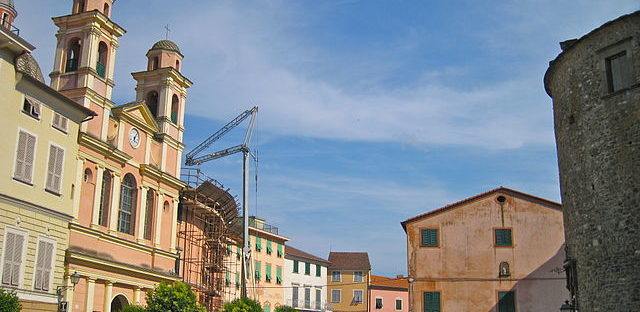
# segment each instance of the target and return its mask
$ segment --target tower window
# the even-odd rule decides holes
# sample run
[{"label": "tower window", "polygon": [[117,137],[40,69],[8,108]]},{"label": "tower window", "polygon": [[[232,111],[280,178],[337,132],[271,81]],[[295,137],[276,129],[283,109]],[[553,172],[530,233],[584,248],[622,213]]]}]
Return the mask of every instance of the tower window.
[{"label": "tower window", "polygon": [[81,13],[85,11],[85,0],[77,0],[76,3],[76,9],[74,13]]},{"label": "tower window", "polygon": [[110,9],[109,5],[106,3],[105,2],[103,12],[105,16],[109,17]]},{"label": "tower window", "polygon": [[151,63],[150,70],[155,70],[159,68],[159,58],[158,56],[154,56],[151,60]]},{"label": "tower window", "polygon": [[614,92],[630,87],[632,84],[632,67],[626,50],[619,53],[605,59],[606,70],[608,90],[610,93]]},{"label": "tower window", "polygon": [[176,61],[175,69],[178,71],[180,71],[180,62],[181,61],[177,60]]},{"label": "tower window", "polygon": [[146,103],[149,109],[153,116],[157,118],[158,116],[158,94],[156,91],[152,91],[147,94]]},{"label": "tower window", "polygon": [[77,71],[80,62],[81,44],[80,39],[74,37],[70,43],[67,52],[66,65],[65,72],[70,72]]},{"label": "tower window", "polygon": [[5,12],[5,13],[2,14],[2,26],[6,28],[9,28],[10,24],[9,18],[9,14]]},{"label": "tower window", "polygon": [[96,70],[99,77],[105,78],[106,76],[106,70],[107,58],[108,48],[105,42],[100,42],[98,49],[98,60],[96,66]]},{"label": "tower window", "polygon": [[171,115],[171,121],[175,124],[179,123],[178,122],[179,101],[179,100],[178,96],[174,94],[172,98]]}]

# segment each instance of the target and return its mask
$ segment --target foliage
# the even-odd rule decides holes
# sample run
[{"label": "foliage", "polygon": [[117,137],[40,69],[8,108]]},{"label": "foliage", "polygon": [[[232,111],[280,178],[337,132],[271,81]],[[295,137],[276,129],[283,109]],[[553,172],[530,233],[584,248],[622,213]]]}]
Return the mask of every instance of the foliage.
[{"label": "foliage", "polygon": [[17,312],[21,311],[21,305],[15,292],[6,290],[0,288],[0,311],[7,312]]},{"label": "foliage", "polygon": [[275,312],[296,312],[298,311],[294,308],[289,306],[279,306],[275,308]]},{"label": "foliage", "polygon": [[206,312],[205,308],[200,306],[197,302],[195,293],[191,290],[189,286],[181,282],[177,282],[172,285],[163,282],[158,285],[152,290],[147,293],[147,312],[164,312],[168,311],[177,312]]},{"label": "foliage", "polygon": [[248,298],[240,298],[227,303],[224,305],[223,312],[262,312],[262,306],[257,302]]},{"label": "foliage", "polygon": [[119,311],[113,311],[116,312],[145,312],[147,311],[144,307],[136,305],[129,305],[124,307]]}]

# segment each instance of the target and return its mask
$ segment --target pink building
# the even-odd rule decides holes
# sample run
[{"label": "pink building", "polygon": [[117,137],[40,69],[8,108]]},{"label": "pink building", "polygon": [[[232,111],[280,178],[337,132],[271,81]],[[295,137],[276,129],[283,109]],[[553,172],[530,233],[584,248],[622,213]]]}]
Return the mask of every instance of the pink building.
[{"label": "pink building", "polygon": [[394,278],[392,278],[376,275],[371,275],[371,283],[369,286],[369,303],[368,312],[408,312],[408,279],[402,275],[399,275]]}]

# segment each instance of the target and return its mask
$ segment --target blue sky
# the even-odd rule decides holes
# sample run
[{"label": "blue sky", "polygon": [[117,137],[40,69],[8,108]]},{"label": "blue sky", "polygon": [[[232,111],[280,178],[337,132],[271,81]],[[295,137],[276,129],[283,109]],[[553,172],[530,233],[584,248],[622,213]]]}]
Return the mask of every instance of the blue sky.
[{"label": "blue sky", "polygon": [[[407,218],[501,185],[558,201],[559,193],[551,104],[543,89],[542,78],[550,60],[560,52],[558,42],[582,35],[617,16],[640,9],[637,0],[595,1],[588,0],[421,1],[417,0],[251,1],[187,0],[119,1],[114,5],[112,19],[129,31],[121,38],[116,65],[114,100],[120,105],[134,99],[134,82],[129,73],[146,69],[145,53],[154,42],[164,38],[163,25],[170,24],[169,38],[179,44],[185,57],[182,73],[195,82],[188,96],[185,140],[187,151],[242,111],[259,104],[260,112],[254,147],[259,150],[258,191],[252,186],[251,210],[280,228],[282,234],[291,238],[291,245],[325,258],[329,251],[369,251],[374,273],[388,275],[406,272],[405,236],[399,222]],[[52,68],[55,27],[49,18],[70,13],[71,1],[49,0],[15,0],[19,15],[16,23],[23,37],[39,48],[34,53],[46,75]],[[202,168],[240,195],[241,191],[241,155],[210,162]],[[218,145],[222,147],[237,143],[238,133]]]}]

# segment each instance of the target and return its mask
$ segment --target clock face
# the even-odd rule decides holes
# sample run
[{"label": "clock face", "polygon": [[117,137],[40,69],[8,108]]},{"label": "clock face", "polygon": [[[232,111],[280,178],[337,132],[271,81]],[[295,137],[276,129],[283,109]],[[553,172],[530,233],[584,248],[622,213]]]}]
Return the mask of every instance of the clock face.
[{"label": "clock face", "polygon": [[140,134],[138,130],[134,128],[132,128],[129,133],[129,140],[130,144],[133,148],[137,148],[139,146],[140,142]]}]

